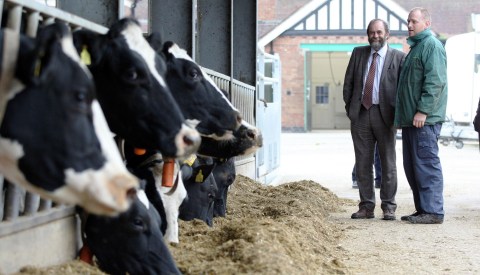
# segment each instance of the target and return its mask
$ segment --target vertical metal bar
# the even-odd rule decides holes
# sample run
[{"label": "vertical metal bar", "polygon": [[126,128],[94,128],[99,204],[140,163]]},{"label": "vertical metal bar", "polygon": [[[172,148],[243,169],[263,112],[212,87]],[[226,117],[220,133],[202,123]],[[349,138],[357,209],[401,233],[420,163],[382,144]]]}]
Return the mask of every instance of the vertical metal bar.
[{"label": "vertical metal bar", "polygon": [[24,215],[32,215],[36,213],[39,207],[40,202],[40,198],[39,195],[28,192],[27,191],[25,198],[25,202]]},{"label": "vertical metal bar", "polygon": [[2,175],[0,175],[0,223],[3,219],[4,215],[5,202],[4,183],[4,179]]},{"label": "vertical metal bar", "polygon": [[40,200],[39,211],[43,211],[48,210],[52,208],[52,202],[53,201],[49,200],[42,199]]},{"label": "vertical metal bar", "polygon": [[[4,4],[4,0],[0,0],[0,10],[3,11]],[[4,12],[0,13],[0,22],[2,22],[2,17],[3,13]],[[1,221],[1,216],[0,219]]]},{"label": "vertical metal bar", "polygon": [[233,66],[234,58],[234,51],[233,53],[234,47],[234,28],[233,24],[236,19],[234,14],[234,0],[231,0],[230,3],[230,17],[229,15],[230,21],[229,27],[230,29],[230,41],[229,45],[230,49],[229,50],[230,62],[229,67],[230,85],[229,89],[233,94],[233,80],[234,70]]},{"label": "vertical metal bar", "polygon": [[191,47],[192,59],[196,62],[198,62],[197,58],[198,56],[198,32],[199,34],[198,27],[198,4],[197,0],[192,0],[192,8],[191,12],[192,20],[192,42]]},{"label": "vertical metal bar", "polygon": [[20,31],[21,24],[22,6],[17,5],[13,7],[9,10],[8,20],[7,23],[7,27],[12,29],[19,33]]},{"label": "vertical metal bar", "polygon": [[[25,202],[24,215],[32,215],[36,213],[38,211],[40,203],[40,196],[37,194],[35,194],[28,192],[25,197]],[[40,14],[36,11],[35,11],[33,12],[32,12],[27,15],[26,26],[25,34],[30,37],[35,38],[36,36],[39,23]]]},{"label": "vertical metal bar", "polygon": [[37,32],[39,23],[40,16],[39,12],[35,12],[37,11],[30,13],[27,17],[27,23],[26,32],[25,30],[26,35],[33,38],[36,37]]},{"label": "vertical metal bar", "polygon": [[7,188],[5,202],[5,215],[4,220],[8,220],[10,221],[15,219],[19,216],[20,208],[20,196],[22,192],[21,193],[20,187],[14,184],[9,183],[6,180],[7,184]]},{"label": "vertical metal bar", "polygon": [[55,22],[55,18],[53,17],[44,17],[43,26],[45,26],[51,24]]}]

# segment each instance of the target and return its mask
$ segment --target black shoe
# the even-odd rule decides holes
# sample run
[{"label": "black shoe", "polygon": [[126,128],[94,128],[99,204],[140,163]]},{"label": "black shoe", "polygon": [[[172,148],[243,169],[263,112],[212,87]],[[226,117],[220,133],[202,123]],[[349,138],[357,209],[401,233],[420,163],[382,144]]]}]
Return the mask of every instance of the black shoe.
[{"label": "black shoe", "polygon": [[383,220],[394,220],[396,219],[395,212],[391,210],[384,210],[383,213],[384,217],[383,215]]},{"label": "black shoe", "polygon": [[443,216],[439,215],[431,214],[421,214],[417,216],[411,216],[407,219],[410,223],[419,224],[442,224],[443,222]]},{"label": "black shoe", "polygon": [[373,210],[369,210],[365,208],[361,208],[360,210],[352,214],[351,217],[353,219],[370,219],[376,217],[374,216],[374,212]]},{"label": "black shoe", "polygon": [[414,212],[413,214],[409,215],[401,216],[401,220],[404,221],[408,221],[409,219],[409,217],[416,216],[420,215],[422,213],[418,212]]}]

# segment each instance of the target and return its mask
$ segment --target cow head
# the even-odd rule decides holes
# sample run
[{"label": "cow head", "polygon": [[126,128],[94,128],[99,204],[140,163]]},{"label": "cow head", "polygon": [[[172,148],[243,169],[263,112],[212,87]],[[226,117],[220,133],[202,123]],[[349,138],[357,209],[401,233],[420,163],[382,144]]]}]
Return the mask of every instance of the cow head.
[{"label": "cow head", "polygon": [[191,163],[182,165],[182,174],[183,182],[187,191],[187,197],[180,206],[179,213],[179,218],[188,221],[195,219],[202,220],[210,226],[213,226],[213,215],[214,197],[218,190],[215,180],[212,173],[215,167],[212,157],[202,157],[198,156]]},{"label": "cow head", "polygon": [[[12,84],[4,91],[1,100],[7,103],[0,130],[0,172],[9,180],[43,196],[59,202],[81,205],[92,213],[112,215],[127,209],[130,203],[129,193],[134,193],[139,183],[124,167],[100,109],[95,107],[94,86],[90,73],[81,62],[73,46],[71,33],[65,24],[55,23],[40,30],[36,40],[21,36],[18,57]],[[8,31],[1,31],[2,43]]]},{"label": "cow head", "polygon": [[89,62],[89,68],[94,76],[98,99],[104,111],[109,125],[114,133],[132,143],[136,147],[160,150],[164,156],[177,157],[188,155],[198,148],[201,139],[197,131],[183,123],[184,118],[170,92],[165,80],[166,66],[165,61],[157,55],[144,38],[138,22],[134,19],[124,18],[113,25],[106,35],[100,35],[86,30],[74,31],[74,38],[77,51],[82,55],[88,56]]},{"label": "cow head", "polygon": [[164,234],[164,240],[168,242],[178,243],[178,222],[179,208],[186,196],[187,192],[183,183],[179,162],[175,162],[175,166],[173,172],[173,187],[166,183],[163,187],[164,177],[164,161],[161,155],[154,151],[148,150],[143,155],[138,155],[134,147],[127,142],[125,142],[123,147],[128,169],[135,175],[147,182],[146,189],[146,193],[149,200],[156,208],[162,219],[162,231]]},{"label": "cow head", "polygon": [[229,159],[216,159],[216,165],[213,171],[213,176],[217,185],[218,189],[215,195],[214,202],[214,206],[213,213],[214,217],[225,217],[226,213],[227,199],[228,191],[230,187],[234,182],[236,177],[235,164],[234,157]]},{"label": "cow head", "polygon": [[[230,102],[224,92],[219,89],[213,81],[201,67],[193,61],[191,57],[185,51],[172,42],[166,42],[163,46],[162,51],[166,58],[167,62],[167,82],[174,97],[187,120],[198,121],[197,129],[202,137],[202,142],[199,149],[198,154],[207,156],[224,158],[253,153],[256,149],[262,145],[262,138],[258,129],[250,125],[242,119],[240,113]],[[151,43],[155,49],[157,43]],[[155,40],[150,37],[150,41]]]},{"label": "cow head", "polygon": [[163,236],[160,227],[162,221],[157,211],[149,202],[143,190],[139,190],[137,198],[133,202],[132,206],[125,212],[116,217],[108,217],[89,215],[86,219],[84,228],[85,242],[97,259],[99,267],[108,274],[180,274],[171,254],[163,240]]}]

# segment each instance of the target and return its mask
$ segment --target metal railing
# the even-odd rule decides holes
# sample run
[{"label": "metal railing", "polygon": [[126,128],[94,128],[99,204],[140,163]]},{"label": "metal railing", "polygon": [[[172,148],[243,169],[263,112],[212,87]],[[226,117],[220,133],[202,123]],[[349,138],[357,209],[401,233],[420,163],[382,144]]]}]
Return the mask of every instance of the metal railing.
[{"label": "metal railing", "polygon": [[[0,221],[0,236],[11,234],[35,226],[68,216],[74,213],[74,208],[56,204],[49,200],[42,199],[39,195],[33,193],[27,192],[22,188],[18,186],[0,178]],[[66,12],[37,3],[33,1],[17,0],[0,1],[0,6],[5,13],[0,15],[0,21],[2,16],[8,16],[5,18],[6,25],[1,27],[6,27],[31,37],[35,37],[39,26],[49,24],[58,20],[67,23],[71,29],[86,28],[101,33],[105,33],[109,30],[102,26]]]},{"label": "metal railing", "polygon": [[[228,93],[230,97],[231,103],[238,109],[244,120],[252,125],[256,125],[255,118],[254,110],[255,102],[255,87],[234,79],[233,80],[228,76],[214,71],[206,68],[203,68],[212,79],[217,86]],[[248,155],[246,156],[240,156],[235,158],[236,165],[240,165],[247,162],[254,161],[254,155]]]}]

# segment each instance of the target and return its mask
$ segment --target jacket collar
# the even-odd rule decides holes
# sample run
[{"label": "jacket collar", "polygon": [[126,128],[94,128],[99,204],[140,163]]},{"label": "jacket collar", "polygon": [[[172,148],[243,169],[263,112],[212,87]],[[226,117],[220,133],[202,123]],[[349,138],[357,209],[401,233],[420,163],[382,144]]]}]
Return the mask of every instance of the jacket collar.
[{"label": "jacket collar", "polygon": [[428,28],[423,31],[419,33],[412,37],[408,37],[407,39],[407,43],[412,47],[414,46],[425,38],[432,35],[432,33],[430,30],[430,28]]}]

